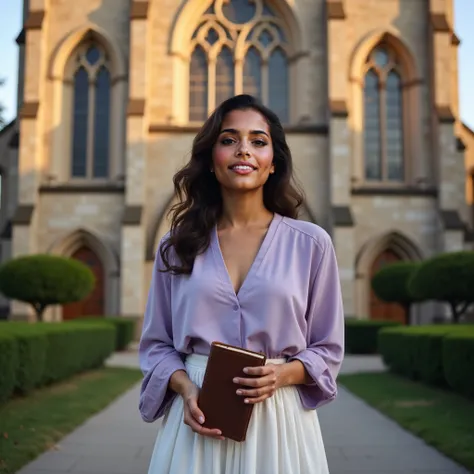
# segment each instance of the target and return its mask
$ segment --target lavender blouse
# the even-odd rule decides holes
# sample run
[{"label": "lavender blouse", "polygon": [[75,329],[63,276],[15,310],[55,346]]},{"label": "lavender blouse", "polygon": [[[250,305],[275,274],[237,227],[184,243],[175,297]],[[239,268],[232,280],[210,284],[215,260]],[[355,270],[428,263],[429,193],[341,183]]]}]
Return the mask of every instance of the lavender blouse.
[{"label": "lavender blouse", "polygon": [[164,267],[158,251],[156,256],[146,309],[139,349],[139,358],[144,377],[141,388],[139,407],[142,418],[147,422],[152,422],[163,416],[176,394],[168,388],[169,378],[177,370],[185,370],[184,359],[187,354],[195,353],[208,355],[212,341],[219,341],[257,351],[262,351],[270,358],[298,359],[303,363],[312,380],[309,384],[296,386],[305,409],[314,409],[334,399],[337,392],[336,379],[343,357],[344,319],[341,292],[335,253],[329,234],[315,224],[291,219],[275,214],[255,259],[238,293],[235,293],[222,256],[217,235],[217,228],[213,229],[209,248],[196,258],[192,275],[176,275],[157,271]]}]

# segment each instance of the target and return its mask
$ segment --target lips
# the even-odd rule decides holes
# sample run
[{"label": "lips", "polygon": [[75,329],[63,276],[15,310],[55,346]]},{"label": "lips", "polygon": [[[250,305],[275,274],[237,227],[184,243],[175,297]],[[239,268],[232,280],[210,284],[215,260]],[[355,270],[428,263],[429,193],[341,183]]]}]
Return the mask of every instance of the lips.
[{"label": "lips", "polygon": [[240,175],[248,175],[254,172],[255,168],[249,165],[235,165],[228,168],[234,173]]},{"label": "lips", "polygon": [[252,172],[257,169],[254,166],[247,162],[239,162],[229,166],[229,169],[234,172],[240,174],[247,174]]}]

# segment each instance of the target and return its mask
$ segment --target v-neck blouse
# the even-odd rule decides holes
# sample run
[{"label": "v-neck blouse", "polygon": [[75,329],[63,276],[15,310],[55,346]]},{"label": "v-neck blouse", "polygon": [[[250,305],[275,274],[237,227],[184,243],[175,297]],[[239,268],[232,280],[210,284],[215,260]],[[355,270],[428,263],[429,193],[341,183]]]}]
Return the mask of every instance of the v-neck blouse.
[{"label": "v-neck blouse", "polygon": [[258,269],[268,250],[274,237],[278,225],[281,220],[281,216],[275,214],[266,232],[255,257],[236,295],[236,293],[225,263],[221,249],[218,236],[217,226],[214,226],[211,236],[210,246],[214,257],[217,270],[223,283],[227,285],[229,290],[237,300],[240,300],[247,284],[248,280],[252,278],[254,271]]},{"label": "v-neck blouse", "polygon": [[292,219],[275,214],[254,260],[237,294],[235,292],[220,249],[216,226],[212,231],[209,248],[196,257],[192,273],[188,275],[175,275],[160,271],[165,267],[157,250],[145,313],[139,349],[139,358],[144,377],[141,388],[139,407],[142,418],[149,423],[164,415],[176,394],[168,388],[170,376],[177,370],[185,370],[184,360],[186,355],[194,353],[208,355],[212,341],[218,341],[264,353],[270,358],[298,359],[303,363],[312,380],[310,384],[297,386],[302,404],[306,409],[314,409],[334,399],[337,393],[336,379],[343,358],[344,336],[344,318],[341,291],[335,251],[329,235],[320,227],[311,223]]}]

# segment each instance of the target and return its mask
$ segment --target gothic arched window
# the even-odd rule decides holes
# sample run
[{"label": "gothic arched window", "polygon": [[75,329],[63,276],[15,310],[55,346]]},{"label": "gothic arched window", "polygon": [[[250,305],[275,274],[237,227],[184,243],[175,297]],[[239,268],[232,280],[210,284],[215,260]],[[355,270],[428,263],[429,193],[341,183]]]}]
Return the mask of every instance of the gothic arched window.
[{"label": "gothic arched window", "polygon": [[73,79],[72,139],[71,143],[72,149],[71,178],[107,178],[109,173],[111,86],[110,70],[107,56],[102,48],[94,43],[88,43],[80,46],[75,54]]},{"label": "gothic arched window", "polygon": [[247,93],[257,97],[278,114],[282,122],[289,122],[289,83],[288,44],[281,20],[264,0],[215,0],[210,8],[205,12],[192,36],[190,66],[189,97],[189,121],[203,121],[224,100],[236,94]]},{"label": "gothic arched window", "polygon": [[396,56],[390,48],[381,45],[374,49],[367,59],[364,83],[364,131],[365,181],[378,181],[401,182],[405,180],[404,152],[404,117],[402,79],[401,69]]}]

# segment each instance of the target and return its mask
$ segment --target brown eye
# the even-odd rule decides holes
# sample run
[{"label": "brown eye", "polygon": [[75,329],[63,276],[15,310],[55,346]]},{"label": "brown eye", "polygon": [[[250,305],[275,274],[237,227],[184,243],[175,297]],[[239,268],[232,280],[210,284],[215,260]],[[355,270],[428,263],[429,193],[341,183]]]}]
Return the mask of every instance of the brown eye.
[{"label": "brown eye", "polygon": [[263,140],[258,140],[254,141],[254,143],[256,146],[262,147],[268,144]]},{"label": "brown eye", "polygon": [[220,143],[224,145],[229,145],[233,143],[233,139],[229,138],[226,138],[222,139]]}]

